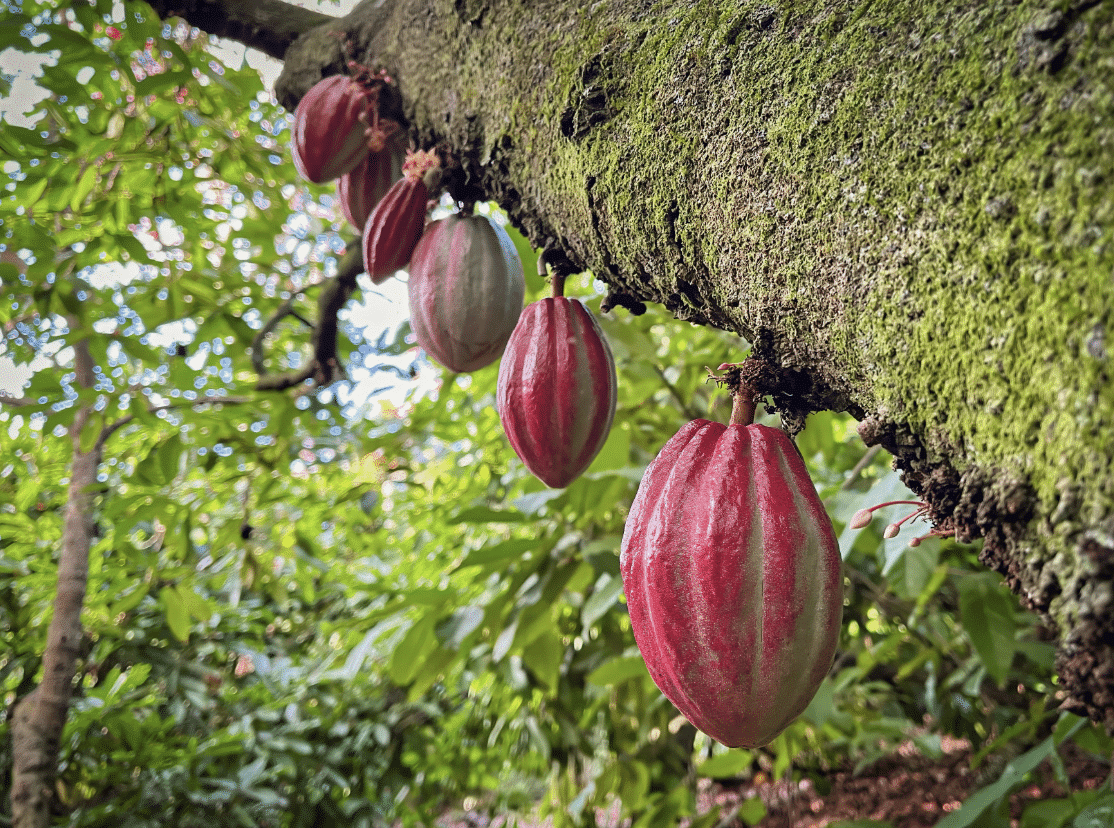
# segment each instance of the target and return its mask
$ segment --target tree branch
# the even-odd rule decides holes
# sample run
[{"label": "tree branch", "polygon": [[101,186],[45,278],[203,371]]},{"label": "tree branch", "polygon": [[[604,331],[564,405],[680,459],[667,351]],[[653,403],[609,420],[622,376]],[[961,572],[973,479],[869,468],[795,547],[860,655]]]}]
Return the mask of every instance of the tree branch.
[{"label": "tree branch", "polygon": [[238,41],[270,56],[281,60],[292,42],[305,32],[336,19],[330,16],[277,0],[154,0],[149,4],[162,20],[172,16],[180,17],[192,25],[210,34]]},{"label": "tree branch", "polygon": [[0,405],[5,405],[14,408],[24,407],[35,404],[35,400],[22,396],[18,397],[0,392]]},{"label": "tree branch", "polygon": [[[67,716],[82,635],[81,614],[88,581],[88,561],[93,532],[93,490],[102,453],[100,439],[87,451],[82,450],[82,434],[95,411],[87,404],[79,409],[69,430],[73,453],[64,519],[57,588],[42,661],[42,677],[38,686],[18,703],[12,723],[13,755],[12,782],[12,825],[16,828],[46,828],[50,821],[60,742]],[[91,388],[96,381],[87,339],[74,344],[76,381],[84,388]]]},{"label": "tree branch", "polygon": [[[328,386],[344,372],[337,359],[338,315],[357,287],[357,277],[364,271],[362,248],[357,239],[348,244],[347,253],[339,261],[337,275],[322,284],[322,291],[318,299],[318,316],[310,338],[314,355],[305,367],[291,372],[279,374],[261,374],[255,386],[257,390],[283,390],[299,385],[312,378],[317,386]],[[263,358],[256,363],[256,343],[253,342],[253,362],[258,370]],[[279,313],[286,315],[281,307]],[[262,341],[257,334],[256,341]]]},{"label": "tree branch", "polygon": [[[234,397],[212,396],[199,399],[172,403],[148,407],[148,413],[152,414],[182,408],[192,408],[204,405],[220,404],[225,405],[240,405],[253,402],[255,398],[247,397]],[[135,415],[129,414],[107,425],[102,430],[97,440],[97,450],[103,450],[103,446],[114,433],[135,420]]]}]

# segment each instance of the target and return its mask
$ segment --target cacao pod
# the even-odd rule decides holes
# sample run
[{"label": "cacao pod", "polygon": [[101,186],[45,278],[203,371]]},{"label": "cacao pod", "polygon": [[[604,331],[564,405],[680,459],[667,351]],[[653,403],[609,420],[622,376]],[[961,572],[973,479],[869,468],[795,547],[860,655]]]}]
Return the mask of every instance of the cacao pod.
[{"label": "cacao pod", "polygon": [[418,342],[434,360],[455,372],[472,372],[499,359],[522,312],[525,282],[520,258],[506,231],[485,216],[455,214],[428,224],[411,257],[408,291],[412,327]]},{"label": "cacao pod", "polygon": [[368,216],[363,232],[363,252],[365,268],[373,283],[381,283],[407,265],[423,231],[431,191],[439,177],[440,168],[437,156],[434,152],[409,152],[402,168],[402,178],[392,185]]},{"label": "cacao pod", "polygon": [[696,727],[729,747],[756,747],[770,742],[806,708],[830,667],[838,639],[842,617],[841,561],[832,526],[794,444],[781,430],[761,425],[729,425],[699,419],[682,427],[647,468],[626,523],[619,561],[635,639],[657,686]]},{"label": "cacao pod", "polygon": [[357,167],[337,180],[337,198],[346,219],[355,227],[362,231],[372,210],[385,195],[391,186],[402,177],[402,155],[388,147],[379,152],[368,154]]},{"label": "cacao pod", "polygon": [[507,344],[500,367],[497,388],[497,409],[510,444],[532,473],[553,489],[566,487],[586,469],[605,443],[615,414],[617,391],[615,366],[609,346],[591,312],[578,300],[557,296],[531,303],[523,312]]},{"label": "cacao pod", "polygon": [[293,132],[293,159],[298,172],[311,183],[321,183],[338,178],[356,167],[369,154],[365,135],[366,125],[361,119],[361,115],[366,115],[368,104],[363,88],[346,75],[334,75],[319,81],[302,97],[295,110]]}]

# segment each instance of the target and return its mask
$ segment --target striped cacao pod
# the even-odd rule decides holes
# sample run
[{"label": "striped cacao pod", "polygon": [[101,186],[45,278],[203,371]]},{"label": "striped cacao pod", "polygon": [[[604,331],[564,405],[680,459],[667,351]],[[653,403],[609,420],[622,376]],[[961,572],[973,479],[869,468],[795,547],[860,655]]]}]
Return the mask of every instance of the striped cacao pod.
[{"label": "striped cacao pod", "polygon": [[374,283],[381,283],[407,265],[423,231],[427,212],[427,203],[439,177],[440,168],[437,156],[433,151],[408,152],[402,170],[402,178],[390,187],[368,216],[363,232],[363,254],[366,271]]},{"label": "striped cacao pod", "polygon": [[586,469],[605,443],[614,417],[617,393],[616,371],[610,348],[590,311],[580,301],[559,296],[536,301],[525,309],[510,338],[500,366],[497,390],[497,408],[510,444],[532,473],[553,489],[566,487]]},{"label": "striped cacao pod", "polygon": [[338,178],[356,167],[369,154],[365,135],[366,125],[360,118],[367,115],[368,103],[363,88],[346,75],[334,75],[319,81],[302,97],[295,110],[293,132],[293,159],[298,172],[311,183],[321,183]]},{"label": "striped cacao pod", "polygon": [[841,561],[832,526],[793,442],[780,430],[762,425],[729,425],[699,419],[684,426],[664,447],[646,471],[626,523],[619,561],[635,639],[657,686],[695,726],[727,746],[756,747],[770,742],[807,707],[832,663],[842,617]]},{"label": "striped cacao pod", "polygon": [[388,147],[377,153],[369,153],[357,167],[337,180],[337,199],[345,217],[352,225],[362,231],[372,210],[385,195],[392,185],[402,177],[402,154]]},{"label": "striped cacao pod", "polygon": [[521,261],[511,239],[500,226],[485,216],[455,214],[428,224],[411,258],[408,292],[412,327],[418,342],[434,360],[455,372],[472,372],[499,359],[522,312],[525,284]]}]

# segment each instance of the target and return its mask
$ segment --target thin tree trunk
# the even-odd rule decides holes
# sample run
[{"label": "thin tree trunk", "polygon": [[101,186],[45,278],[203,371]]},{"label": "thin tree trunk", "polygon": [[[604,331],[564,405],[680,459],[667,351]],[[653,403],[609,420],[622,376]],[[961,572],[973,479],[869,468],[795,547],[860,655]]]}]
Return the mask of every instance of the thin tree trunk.
[{"label": "thin tree trunk", "polygon": [[[100,435],[90,441],[86,428],[94,428],[95,410],[87,404],[79,409],[69,430],[73,453],[65,512],[57,591],[43,659],[42,677],[37,688],[17,703],[12,721],[13,763],[11,798],[13,828],[46,828],[50,825],[61,739],[67,716],[82,638],[81,613],[88,581],[88,563],[93,531],[93,489],[102,453]],[[92,387],[94,380],[92,363],[86,341],[75,346],[75,360],[78,383],[85,388]],[[82,432],[92,447],[82,452]]]}]

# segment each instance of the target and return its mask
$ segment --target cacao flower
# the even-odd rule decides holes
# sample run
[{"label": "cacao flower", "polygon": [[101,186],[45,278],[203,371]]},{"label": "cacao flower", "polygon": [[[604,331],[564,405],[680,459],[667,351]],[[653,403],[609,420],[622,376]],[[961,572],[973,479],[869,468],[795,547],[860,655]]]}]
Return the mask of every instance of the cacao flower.
[{"label": "cacao flower", "polygon": [[588,467],[607,439],[616,409],[617,385],[613,357],[599,326],[588,309],[579,300],[556,296],[532,303],[524,310],[510,338],[500,366],[497,390],[497,408],[510,444],[532,473],[553,489],[566,487]]},{"label": "cacao flower", "polygon": [[302,97],[295,110],[293,133],[293,159],[298,172],[311,183],[321,183],[338,178],[356,167],[369,154],[365,135],[366,125],[360,116],[366,116],[368,104],[363,88],[346,75],[334,75],[319,81]]},{"label": "cacao flower", "polygon": [[408,152],[402,168],[402,178],[392,185],[370,213],[363,228],[363,250],[365,269],[373,282],[380,284],[408,263],[425,226],[427,201],[440,176],[440,167],[437,155],[432,151]]},{"label": "cacao flower", "polygon": [[402,177],[401,164],[401,153],[395,152],[389,147],[377,153],[369,153],[357,167],[337,180],[337,198],[346,219],[354,226],[362,231],[372,210],[385,195],[391,186]]},{"label": "cacao flower", "polygon": [[411,257],[408,291],[412,327],[419,344],[439,363],[456,372],[472,372],[499,359],[522,312],[525,282],[520,258],[506,231],[485,216],[454,214],[428,225]]},{"label": "cacao flower", "polygon": [[722,424],[699,419],[682,427],[647,468],[626,523],[619,561],[635,639],[657,686],[695,726],[729,747],[756,747],[770,742],[807,707],[832,663],[842,617],[841,561],[832,526],[794,444],[781,430],[762,425]]}]

